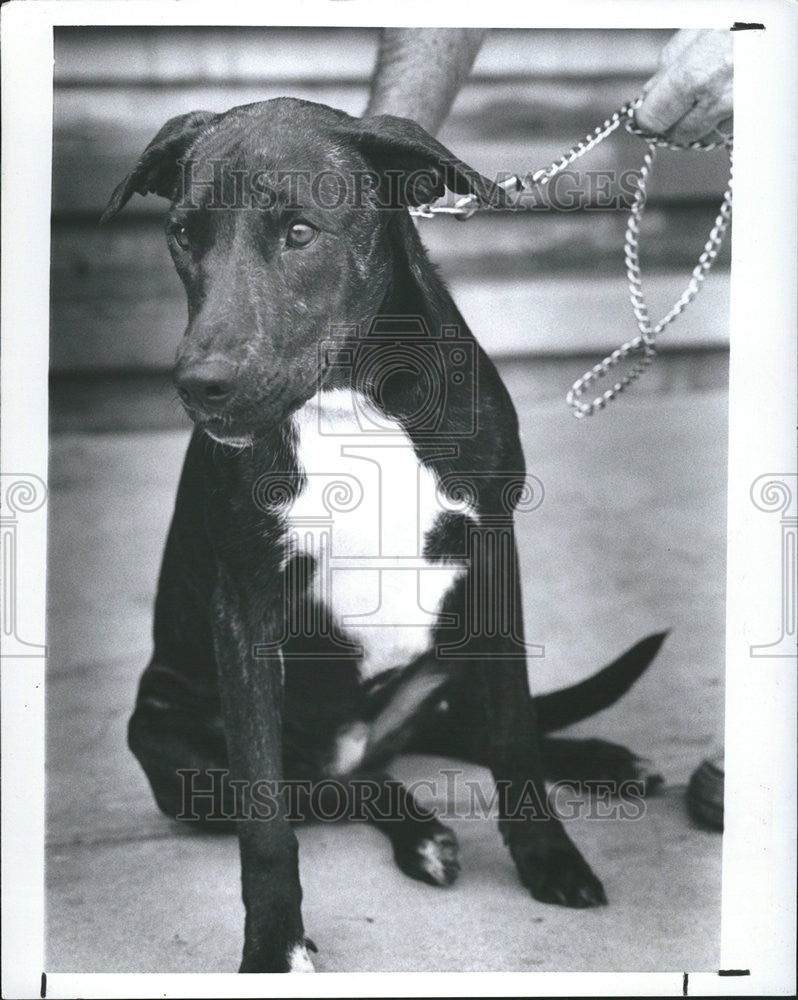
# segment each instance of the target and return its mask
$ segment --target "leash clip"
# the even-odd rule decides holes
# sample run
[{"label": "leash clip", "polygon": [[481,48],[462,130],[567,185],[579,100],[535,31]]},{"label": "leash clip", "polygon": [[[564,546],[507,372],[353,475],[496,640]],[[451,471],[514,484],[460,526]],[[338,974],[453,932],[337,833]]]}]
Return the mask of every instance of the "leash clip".
[{"label": "leash clip", "polygon": [[411,215],[415,217],[429,219],[433,219],[435,215],[431,204],[428,203],[423,205],[413,207],[409,209]]},{"label": "leash clip", "polygon": [[[448,203],[445,197],[435,202],[422,205],[409,210],[412,216],[422,218],[431,219],[438,215],[449,215],[460,221],[466,221],[483,208],[488,207],[482,205],[477,195],[473,194],[467,194],[457,199],[453,204]],[[505,194],[516,194],[524,190],[526,185],[523,179],[516,175],[512,175],[504,180],[496,182],[496,186],[503,190]],[[518,207],[511,204],[507,206],[513,208]]]},{"label": "leash clip", "polygon": [[454,207],[456,211],[454,217],[460,221],[466,221],[472,217],[477,211],[479,207],[478,199],[474,195],[470,194],[461,198],[456,202]]}]

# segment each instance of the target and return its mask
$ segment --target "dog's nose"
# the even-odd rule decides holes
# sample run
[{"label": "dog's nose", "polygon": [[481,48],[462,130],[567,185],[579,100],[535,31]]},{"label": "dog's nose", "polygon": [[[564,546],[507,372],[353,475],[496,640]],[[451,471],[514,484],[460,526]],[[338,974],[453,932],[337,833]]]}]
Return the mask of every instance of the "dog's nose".
[{"label": "dog's nose", "polygon": [[173,380],[179,396],[184,403],[207,411],[219,410],[228,402],[235,392],[235,380],[236,366],[222,357],[217,357],[182,365],[174,373]]}]

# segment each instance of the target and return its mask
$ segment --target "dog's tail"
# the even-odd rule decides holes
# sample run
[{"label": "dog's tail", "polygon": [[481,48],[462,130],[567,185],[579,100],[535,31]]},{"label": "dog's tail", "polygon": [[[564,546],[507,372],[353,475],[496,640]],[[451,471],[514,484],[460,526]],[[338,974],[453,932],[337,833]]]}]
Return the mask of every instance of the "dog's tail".
[{"label": "dog's tail", "polygon": [[558,730],[588,717],[608,707],[621,697],[643,673],[655,657],[668,633],[664,631],[645,638],[601,670],[578,684],[533,698],[540,732],[545,733]]}]

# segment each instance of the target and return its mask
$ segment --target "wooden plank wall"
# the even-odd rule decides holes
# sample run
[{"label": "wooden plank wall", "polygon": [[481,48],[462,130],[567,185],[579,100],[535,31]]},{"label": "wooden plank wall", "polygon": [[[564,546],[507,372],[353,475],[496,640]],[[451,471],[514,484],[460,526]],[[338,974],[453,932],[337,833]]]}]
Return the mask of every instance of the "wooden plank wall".
[{"label": "wooden plank wall", "polygon": [[[358,115],[364,107],[377,43],[376,29],[291,28],[64,28],[56,30],[54,129],[51,364],[55,372],[162,369],[169,367],[186,318],[183,294],[164,245],[160,221],[164,200],[135,197],[122,215],[106,228],[96,224],[110,193],[167,117],[197,108],[220,111],[235,105],[287,94],[326,103]],[[422,225],[424,238],[489,350],[496,352],[569,353],[613,346],[634,330],[617,333],[616,311],[600,312],[609,288],[623,300],[622,243],[625,213],[603,209],[604,173],[638,167],[643,145],[630,135],[618,134],[582,161],[578,188],[582,205],[574,211],[541,210],[524,217],[490,214],[464,224],[442,218]],[[549,163],[638,91],[654,69],[667,31],[492,31],[440,137],[472,166],[488,174],[528,170]],[[664,154],[650,197],[645,240],[646,261],[654,291],[675,298],[702,245],[725,183],[728,166],[724,154]],[[696,339],[702,343],[724,340],[725,319],[711,320],[727,288],[720,277],[705,309],[710,316]],[[514,323],[490,323],[499,295]]]}]

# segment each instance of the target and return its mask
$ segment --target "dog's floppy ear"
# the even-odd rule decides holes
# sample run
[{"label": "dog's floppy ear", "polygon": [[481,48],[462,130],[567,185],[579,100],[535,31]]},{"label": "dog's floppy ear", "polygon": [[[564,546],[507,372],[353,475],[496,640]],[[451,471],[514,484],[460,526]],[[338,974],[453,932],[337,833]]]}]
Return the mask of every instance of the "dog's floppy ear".
[{"label": "dog's floppy ear", "polygon": [[134,193],[144,194],[153,193],[168,198],[172,196],[176,181],[177,161],[188,149],[198,134],[222,116],[206,111],[195,111],[171,118],[162,127],[143,152],[135,168],[115,189],[101,218],[101,223],[106,222],[118,213]]},{"label": "dog's floppy ear", "polygon": [[414,120],[388,115],[380,115],[354,120],[342,127],[347,138],[354,141],[361,154],[367,159],[381,177],[393,173],[396,182],[391,186],[391,207],[399,207],[396,203],[397,195],[402,206],[415,206],[428,203],[443,195],[445,187],[458,194],[475,194],[483,205],[502,206],[506,199],[504,190],[459,159]]}]

